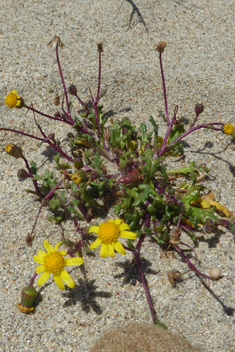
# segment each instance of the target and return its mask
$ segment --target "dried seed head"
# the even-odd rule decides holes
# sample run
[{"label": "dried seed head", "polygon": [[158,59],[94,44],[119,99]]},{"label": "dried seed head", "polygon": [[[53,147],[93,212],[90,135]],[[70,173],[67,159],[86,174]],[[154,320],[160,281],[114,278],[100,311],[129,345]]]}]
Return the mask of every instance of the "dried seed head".
[{"label": "dried seed head", "polygon": [[166,46],[166,42],[162,41],[160,43],[159,41],[157,48],[155,49],[162,53],[162,51],[163,53]]},{"label": "dried seed head", "polygon": [[97,43],[98,48],[98,52],[101,52],[99,53],[103,52],[103,41],[101,40],[97,40],[96,45]]},{"label": "dried seed head", "polygon": [[57,46],[58,48],[58,46],[62,48],[63,48],[64,44],[62,43],[60,37],[58,36],[54,36],[53,38],[48,44],[51,48],[56,49]]},{"label": "dried seed head", "polygon": [[212,267],[210,270],[210,275],[212,279],[217,280],[222,276],[222,271],[220,267]]},{"label": "dried seed head", "polygon": [[56,106],[60,105],[60,96],[57,95],[54,99],[53,102],[54,105]]}]

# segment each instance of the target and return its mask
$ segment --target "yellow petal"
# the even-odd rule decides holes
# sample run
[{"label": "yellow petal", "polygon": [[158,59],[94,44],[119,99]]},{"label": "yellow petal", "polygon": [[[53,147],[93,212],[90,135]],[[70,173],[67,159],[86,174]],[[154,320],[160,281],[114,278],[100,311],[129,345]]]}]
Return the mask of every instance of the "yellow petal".
[{"label": "yellow petal", "polygon": [[109,220],[111,221],[115,223],[115,224],[119,226],[124,223],[124,220],[120,219],[115,219],[113,220]]},{"label": "yellow petal", "polygon": [[90,248],[91,250],[96,248],[97,247],[101,244],[101,241],[98,237],[90,246]]},{"label": "yellow petal", "polygon": [[119,226],[120,231],[129,230],[130,230],[130,226],[128,224],[124,223]]},{"label": "yellow petal", "polygon": [[44,247],[48,253],[55,251],[53,249],[53,248],[50,243],[46,240],[44,240]]},{"label": "yellow petal", "polygon": [[108,255],[111,257],[115,257],[114,246],[113,242],[112,244],[108,244]]},{"label": "yellow petal", "polygon": [[98,234],[99,230],[99,226],[93,226],[89,229],[89,233],[95,232],[94,233]]},{"label": "yellow petal", "polygon": [[203,209],[210,209],[210,202],[207,200],[203,199],[200,204]]},{"label": "yellow petal", "polygon": [[61,250],[59,253],[64,256],[65,255],[67,255],[67,252],[65,250]]},{"label": "yellow petal", "polygon": [[[56,244],[54,250],[54,251],[58,251],[58,250],[60,246],[63,242],[60,242]],[[67,252],[66,253],[67,255]]]},{"label": "yellow petal", "polygon": [[42,256],[46,256],[48,254],[44,251],[40,250],[38,251],[38,255]]},{"label": "yellow petal", "polygon": [[106,258],[108,254],[108,246],[106,244],[102,243],[101,246],[100,255],[101,257]]},{"label": "yellow petal", "polygon": [[224,216],[231,217],[233,216],[233,213],[224,206],[221,204],[215,201],[210,201],[210,203],[212,206],[216,206],[217,210],[218,210],[224,213],[226,215]]},{"label": "yellow petal", "polygon": [[126,253],[126,252],[122,244],[118,241],[114,243],[114,249],[120,254],[125,255]]},{"label": "yellow petal", "polygon": [[44,262],[44,256],[40,255],[34,255],[33,258],[35,262],[39,264],[43,264]]},{"label": "yellow petal", "polygon": [[66,270],[64,270],[62,271],[60,276],[65,283],[69,288],[74,288],[75,286],[75,284],[73,280],[69,274]]},{"label": "yellow petal", "polygon": [[136,240],[137,234],[134,233],[129,231],[121,231],[120,236],[121,237],[134,240],[135,238]]},{"label": "yellow petal", "polygon": [[44,272],[40,277],[37,282],[38,286],[42,286],[49,278],[50,277],[50,273],[48,272]]},{"label": "yellow petal", "polygon": [[64,290],[65,288],[64,284],[62,280],[61,276],[55,275],[53,275],[54,280],[59,289]]},{"label": "yellow petal", "polygon": [[79,257],[73,257],[71,258],[65,258],[65,266],[81,265],[83,264],[83,259]]},{"label": "yellow petal", "polygon": [[45,267],[42,265],[38,266],[35,270],[36,274],[39,274],[45,271]]}]

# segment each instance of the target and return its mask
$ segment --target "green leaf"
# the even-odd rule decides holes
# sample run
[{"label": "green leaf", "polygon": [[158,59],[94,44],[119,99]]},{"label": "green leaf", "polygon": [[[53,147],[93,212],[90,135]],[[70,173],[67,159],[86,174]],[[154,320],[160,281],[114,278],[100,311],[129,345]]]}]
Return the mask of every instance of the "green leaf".
[{"label": "green leaf", "polygon": [[33,178],[33,180],[36,180],[37,181],[42,179],[43,178],[39,175],[35,175]]},{"label": "green leaf", "polygon": [[30,166],[31,164],[31,169],[30,167],[32,174],[36,175],[37,173],[37,167],[35,162],[33,161],[31,161]]}]

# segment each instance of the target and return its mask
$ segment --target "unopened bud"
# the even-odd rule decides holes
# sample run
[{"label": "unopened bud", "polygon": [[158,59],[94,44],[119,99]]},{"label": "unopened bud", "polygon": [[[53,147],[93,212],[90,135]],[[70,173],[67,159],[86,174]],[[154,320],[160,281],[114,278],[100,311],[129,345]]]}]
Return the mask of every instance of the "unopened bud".
[{"label": "unopened bud", "polygon": [[48,135],[48,138],[53,140],[55,138],[55,134],[53,133],[52,133]]},{"label": "unopened bud", "polygon": [[77,96],[77,89],[75,85],[70,85],[68,89],[69,94],[76,96]]},{"label": "unopened bud", "polygon": [[103,52],[103,41],[102,40],[98,40],[96,43],[98,47],[98,52],[101,52],[99,53]]},{"label": "unopened bud", "polygon": [[22,290],[21,297],[21,303],[17,303],[17,305],[19,309],[22,313],[28,314],[34,310],[33,304],[37,296],[37,292],[35,288],[32,286],[27,286]]},{"label": "unopened bud", "polygon": [[29,178],[30,176],[26,170],[24,169],[19,169],[17,173],[18,178],[23,179]]},{"label": "unopened bud", "polygon": [[166,43],[164,41],[160,41],[162,42],[159,42],[157,48],[156,49],[157,51],[162,53],[162,51],[163,53],[166,46]]},{"label": "unopened bud", "polygon": [[10,155],[16,158],[21,158],[23,157],[23,153],[21,148],[13,144],[9,143],[7,143],[5,147],[5,151]]},{"label": "unopened bud", "polygon": [[201,114],[202,113],[204,109],[204,105],[199,103],[197,103],[195,107],[195,111],[197,115]]},{"label": "unopened bud", "polygon": [[61,117],[60,112],[58,111],[54,113],[54,117],[58,117],[57,118]]},{"label": "unopened bud", "polygon": [[78,157],[74,159],[74,165],[76,169],[80,170],[83,166],[83,162],[81,158]]}]

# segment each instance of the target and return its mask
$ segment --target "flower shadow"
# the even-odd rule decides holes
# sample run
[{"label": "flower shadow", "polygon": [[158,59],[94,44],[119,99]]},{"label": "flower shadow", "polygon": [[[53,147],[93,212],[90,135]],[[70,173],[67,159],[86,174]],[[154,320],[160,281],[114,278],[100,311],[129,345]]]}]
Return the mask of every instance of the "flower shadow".
[{"label": "flower shadow", "polygon": [[97,291],[98,286],[95,285],[95,280],[79,279],[79,285],[76,285],[74,289],[67,288],[68,292],[62,294],[63,296],[68,298],[68,300],[64,303],[63,307],[73,306],[77,304],[77,302],[81,302],[81,308],[87,313],[89,313],[92,309],[96,314],[101,315],[103,311],[102,309],[96,300],[97,297],[109,298],[113,295],[109,292],[99,291]]},{"label": "flower shadow", "polygon": [[[134,257],[134,259],[130,260],[126,260],[123,264],[123,262],[117,262],[115,265],[122,268],[124,271],[121,273],[114,276],[114,278],[123,278],[123,284],[130,284],[135,286],[137,282],[137,281],[141,283],[141,278],[140,278],[137,264]],[[147,274],[157,275],[160,271],[156,271],[150,268],[152,264],[147,260],[143,258],[141,258],[141,265],[144,276]]]}]

